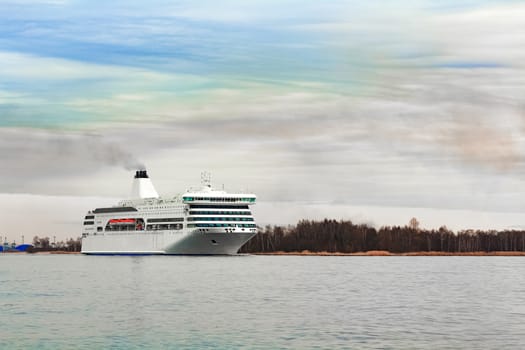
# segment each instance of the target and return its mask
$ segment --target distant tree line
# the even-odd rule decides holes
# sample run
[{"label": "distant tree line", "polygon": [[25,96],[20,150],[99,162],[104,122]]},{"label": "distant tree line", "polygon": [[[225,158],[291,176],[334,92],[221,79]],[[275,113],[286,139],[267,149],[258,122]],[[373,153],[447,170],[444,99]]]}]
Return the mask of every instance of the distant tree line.
[{"label": "distant tree line", "polygon": [[463,230],[456,233],[443,226],[438,229],[420,229],[418,220],[414,218],[405,226],[385,226],[378,229],[364,224],[355,224],[350,221],[339,221],[326,219],[322,221],[301,220],[296,226],[267,226],[241,248],[240,253],[273,252],[300,252],[306,250],[313,252],[329,252],[352,253],[380,250],[397,253],[433,251],[454,253],[463,252],[525,251],[525,230]]},{"label": "distant tree line", "polygon": [[81,249],[81,237],[75,239],[71,238],[64,241],[54,242],[50,242],[50,237],[41,237],[35,236],[32,243],[33,247],[27,250],[30,252],[49,251],[60,251],[79,252]]}]

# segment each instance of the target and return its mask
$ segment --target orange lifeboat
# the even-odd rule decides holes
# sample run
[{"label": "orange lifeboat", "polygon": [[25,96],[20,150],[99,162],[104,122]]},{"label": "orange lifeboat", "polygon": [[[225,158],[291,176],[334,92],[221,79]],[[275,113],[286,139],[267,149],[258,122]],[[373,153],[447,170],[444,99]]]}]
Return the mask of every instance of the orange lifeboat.
[{"label": "orange lifeboat", "polygon": [[111,219],[109,222],[109,224],[135,224],[135,219]]}]

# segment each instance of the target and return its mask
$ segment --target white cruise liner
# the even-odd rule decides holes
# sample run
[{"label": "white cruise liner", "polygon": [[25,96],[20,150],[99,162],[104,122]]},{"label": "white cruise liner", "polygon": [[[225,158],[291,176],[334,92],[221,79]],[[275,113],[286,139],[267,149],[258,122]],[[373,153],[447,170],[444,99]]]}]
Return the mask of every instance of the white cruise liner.
[{"label": "white cruise liner", "polygon": [[112,207],[97,208],[88,212],[84,219],[82,233],[82,253],[87,254],[131,255],[138,254],[225,255],[232,255],[237,253],[240,247],[257,233],[256,223],[249,207],[256,202],[256,196],[252,194],[235,194],[212,189],[209,176],[203,176],[203,187],[198,190],[190,190],[180,196],[169,198],[160,198],[145,170],[138,170],[134,177],[131,199],[122,201],[117,205]]}]

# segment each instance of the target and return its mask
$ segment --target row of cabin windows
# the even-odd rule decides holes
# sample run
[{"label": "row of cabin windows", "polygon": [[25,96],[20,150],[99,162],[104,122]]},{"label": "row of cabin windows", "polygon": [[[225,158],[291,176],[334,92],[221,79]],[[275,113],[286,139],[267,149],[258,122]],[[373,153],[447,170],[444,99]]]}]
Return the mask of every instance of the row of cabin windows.
[{"label": "row of cabin windows", "polygon": [[192,215],[251,215],[251,212],[231,211],[190,211],[189,214]]},{"label": "row of cabin windows", "polygon": [[[146,230],[183,230],[183,224],[151,224],[146,225]],[[138,227],[135,225],[112,225],[106,227],[105,231],[111,232],[118,231],[142,231],[143,229],[142,227]],[[99,230],[97,231],[101,231],[101,227]]]},{"label": "row of cabin windows", "polygon": [[105,231],[136,231],[137,229],[135,224],[124,224],[122,225],[116,225],[106,226]]},{"label": "row of cabin windows", "polygon": [[93,225],[94,223],[94,221],[85,221],[84,220],[83,225]]},{"label": "row of cabin windows", "polygon": [[148,223],[152,223],[169,222],[180,222],[184,221],[184,218],[159,218],[155,219],[147,219]]},{"label": "row of cabin windows", "polygon": [[190,217],[189,216],[188,221],[254,221],[254,219],[250,217]]},{"label": "row of cabin windows", "polygon": [[230,205],[226,206],[218,205],[201,205],[191,204],[190,207],[190,209],[249,209],[248,206],[249,205]]},{"label": "row of cabin windows", "polygon": [[251,197],[252,198],[232,197],[183,197],[184,202],[185,201],[202,201],[223,202],[237,202],[239,201],[244,202],[248,202],[252,203],[255,202],[255,198]]},{"label": "row of cabin windows", "polygon": [[182,230],[183,228],[183,224],[159,224],[149,225],[149,223],[146,227],[146,230]]},{"label": "row of cabin windows", "polygon": [[215,224],[211,223],[209,224],[188,224],[187,226],[188,228],[201,227],[256,227],[256,225],[254,224]]},{"label": "row of cabin windows", "polygon": [[89,215],[85,216],[85,219],[87,220],[94,219],[94,215]]}]

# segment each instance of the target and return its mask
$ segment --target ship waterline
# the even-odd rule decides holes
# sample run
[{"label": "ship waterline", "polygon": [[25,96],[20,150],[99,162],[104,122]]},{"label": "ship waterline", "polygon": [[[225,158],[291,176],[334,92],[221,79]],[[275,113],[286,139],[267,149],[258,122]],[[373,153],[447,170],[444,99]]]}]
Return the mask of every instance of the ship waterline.
[{"label": "ship waterline", "polygon": [[194,230],[188,234],[167,232],[144,234],[136,234],[108,235],[96,237],[87,237],[83,239],[82,246],[82,252],[85,254],[97,254],[101,255],[106,254],[112,255],[121,254],[143,254],[147,255],[152,254],[199,255],[235,255],[241,246],[254,236],[254,232],[230,232],[226,233],[220,230],[216,230],[216,232],[201,232]]},{"label": "ship waterline", "polygon": [[134,180],[131,200],[121,201],[117,206],[106,208],[97,208],[88,212],[84,219],[82,234],[82,253],[107,255],[132,254],[142,255],[159,254],[198,255],[232,255],[237,253],[240,247],[257,233],[255,221],[248,205],[255,204],[256,196],[252,194],[238,193],[233,194],[213,189],[209,180],[203,182],[203,187],[198,190],[190,190],[182,195],[171,198],[160,198],[145,171],[137,171]]}]

